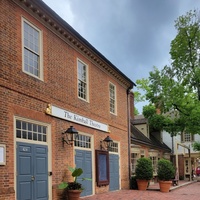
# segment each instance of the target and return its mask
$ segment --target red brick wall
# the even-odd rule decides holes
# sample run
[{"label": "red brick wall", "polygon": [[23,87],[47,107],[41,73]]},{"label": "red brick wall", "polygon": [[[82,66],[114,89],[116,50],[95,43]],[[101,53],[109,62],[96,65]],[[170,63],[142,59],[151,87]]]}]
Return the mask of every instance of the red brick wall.
[{"label": "red brick wall", "polygon": [[[61,143],[62,131],[74,123],[72,123],[49,116],[44,113],[48,102],[67,110],[109,125],[111,138],[120,142],[121,187],[124,189],[129,187],[128,166],[127,101],[126,88],[114,78],[85,56],[44,26],[41,22],[36,19],[36,14],[30,13],[34,16],[30,15],[11,1],[0,1],[1,14],[0,15],[0,42],[1,46],[0,63],[0,143],[6,144],[6,156],[7,162],[5,166],[0,166],[0,200],[10,199],[14,199],[14,165],[15,161],[14,154],[14,116],[18,116],[47,123],[51,125],[52,148],[52,168],[53,174],[52,178],[53,194],[53,199],[57,200],[57,184],[61,182],[62,178],[66,176],[69,180],[69,176],[65,172],[66,166],[74,162],[73,149],[67,145],[63,148]],[[22,72],[22,41],[21,24],[22,16],[36,26],[42,31],[43,39],[43,55],[44,81],[39,80],[28,75]],[[89,69],[89,103],[81,100],[77,96],[77,57],[88,65]],[[100,140],[105,139],[106,133],[76,124],[74,124],[77,130],[94,135],[94,148],[99,149]],[[117,116],[110,114],[109,109],[109,81],[116,85],[117,99]],[[96,193],[108,191],[108,187],[96,187],[95,191]]]}]

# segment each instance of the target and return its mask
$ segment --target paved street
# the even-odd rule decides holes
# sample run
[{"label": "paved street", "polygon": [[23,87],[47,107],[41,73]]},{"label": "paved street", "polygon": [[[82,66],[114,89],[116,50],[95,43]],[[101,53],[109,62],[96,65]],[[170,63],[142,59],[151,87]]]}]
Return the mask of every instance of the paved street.
[{"label": "paved street", "polygon": [[110,192],[102,194],[98,194],[90,197],[81,198],[81,199],[86,200],[199,200],[200,198],[200,182],[196,182],[196,181],[191,184],[183,186],[173,190],[168,193],[163,193],[159,191],[154,191],[146,190],[148,191],[128,190],[123,190],[114,192]]}]

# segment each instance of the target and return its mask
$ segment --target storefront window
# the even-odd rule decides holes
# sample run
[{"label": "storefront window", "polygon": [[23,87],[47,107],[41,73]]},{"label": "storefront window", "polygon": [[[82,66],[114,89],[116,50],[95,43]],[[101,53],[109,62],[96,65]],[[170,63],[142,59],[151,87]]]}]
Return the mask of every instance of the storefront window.
[{"label": "storefront window", "polygon": [[139,154],[137,153],[131,153],[131,170],[133,175],[135,172],[137,161],[139,158]]}]

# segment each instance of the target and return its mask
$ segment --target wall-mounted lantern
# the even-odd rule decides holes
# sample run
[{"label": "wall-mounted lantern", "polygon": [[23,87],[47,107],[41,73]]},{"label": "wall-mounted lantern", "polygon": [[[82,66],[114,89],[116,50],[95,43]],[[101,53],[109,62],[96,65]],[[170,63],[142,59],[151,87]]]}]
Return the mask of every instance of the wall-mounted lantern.
[{"label": "wall-mounted lantern", "polygon": [[68,143],[67,144],[72,146],[74,141],[75,141],[77,134],[78,136],[78,131],[72,126],[70,126],[66,131],[62,133],[63,135],[62,140],[63,146],[64,148],[64,143]]},{"label": "wall-mounted lantern", "polygon": [[113,141],[108,135],[103,141],[101,139],[100,144],[100,149],[103,150],[103,149],[109,151],[111,144]]}]

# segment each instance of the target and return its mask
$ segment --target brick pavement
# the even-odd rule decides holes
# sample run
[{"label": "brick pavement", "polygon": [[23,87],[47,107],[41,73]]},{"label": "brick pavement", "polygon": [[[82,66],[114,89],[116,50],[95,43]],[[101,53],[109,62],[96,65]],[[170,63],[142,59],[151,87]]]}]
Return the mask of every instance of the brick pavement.
[{"label": "brick pavement", "polygon": [[163,193],[159,191],[155,191],[148,190],[144,191],[134,190],[124,190],[112,192],[109,192],[101,194],[94,195],[90,197],[85,197],[80,199],[83,200],[200,200],[200,182],[195,181],[191,184],[176,188],[177,189],[172,190],[168,193]]}]

